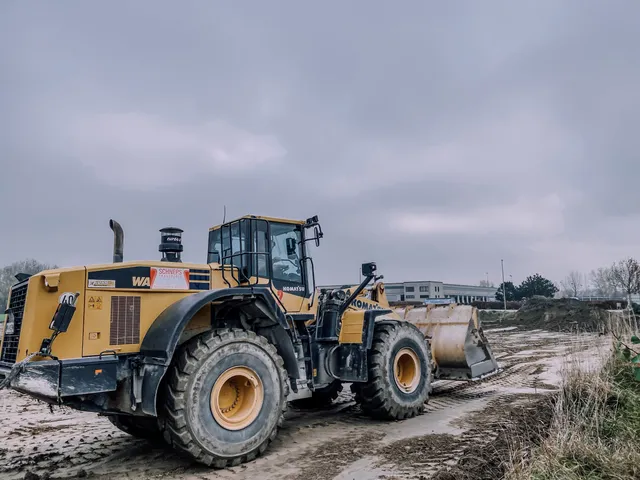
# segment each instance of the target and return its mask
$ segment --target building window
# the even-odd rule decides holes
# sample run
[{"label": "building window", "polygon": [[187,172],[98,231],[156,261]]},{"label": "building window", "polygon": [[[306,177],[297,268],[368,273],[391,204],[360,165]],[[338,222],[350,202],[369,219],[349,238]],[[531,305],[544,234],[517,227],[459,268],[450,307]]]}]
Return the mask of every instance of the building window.
[{"label": "building window", "polygon": [[412,286],[410,287],[406,287],[406,292],[414,292],[414,287]]},{"label": "building window", "polygon": [[420,292],[428,292],[428,286],[420,286],[419,289]]},{"label": "building window", "polygon": [[408,299],[413,299],[416,297],[413,295],[406,295],[405,297]]},{"label": "building window", "polygon": [[423,299],[428,299],[430,298],[428,294],[426,295],[420,295],[420,298]]}]

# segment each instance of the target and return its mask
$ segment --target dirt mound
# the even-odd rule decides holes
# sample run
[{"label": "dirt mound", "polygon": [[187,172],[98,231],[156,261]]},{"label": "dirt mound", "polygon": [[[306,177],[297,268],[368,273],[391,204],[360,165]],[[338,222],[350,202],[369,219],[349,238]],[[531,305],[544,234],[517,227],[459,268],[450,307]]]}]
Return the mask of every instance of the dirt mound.
[{"label": "dirt mound", "polygon": [[574,299],[553,299],[542,297],[534,297],[525,301],[518,311],[501,311],[483,310],[479,311],[480,320],[484,328],[510,327],[515,326],[525,330],[538,329],[557,332],[607,332],[611,313],[604,308]]},{"label": "dirt mound", "polygon": [[527,300],[516,313],[513,319],[514,324],[520,325],[526,328],[543,329],[551,331],[561,331],[565,332],[574,331],[600,332],[606,329],[608,314],[606,310],[575,299],[552,299],[541,297],[534,297]]}]

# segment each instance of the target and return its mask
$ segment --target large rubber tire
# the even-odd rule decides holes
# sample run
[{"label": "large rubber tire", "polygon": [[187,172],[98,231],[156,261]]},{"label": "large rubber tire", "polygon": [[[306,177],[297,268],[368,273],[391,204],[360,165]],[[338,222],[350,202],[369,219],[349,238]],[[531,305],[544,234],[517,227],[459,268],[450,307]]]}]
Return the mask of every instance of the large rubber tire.
[{"label": "large rubber tire", "polygon": [[[210,466],[221,468],[238,465],[252,460],[263,453],[275,438],[284,419],[289,391],[288,378],[283,361],[272,344],[267,339],[252,332],[238,329],[224,329],[204,333],[190,340],[176,353],[166,386],[166,394],[163,411],[165,418],[165,440],[198,462]],[[223,428],[213,415],[211,403],[213,386],[219,377],[234,367],[250,368],[257,375],[264,391],[263,400],[256,418],[250,424],[239,430]]]},{"label": "large rubber tire", "polygon": [[[432,388],[432,380],[433,376],[430,347],[424,335],[412,324],[404,321],[396,322],[385,322],[375,324],[373,344],[368,356],[368,381],[364,383],[353,383],[351,388],[356,400],[366,414],[378,419],[395,420],[410,418],[422,413]],[[416,379],[414,389],[408,392],[400,388],[396,381],[396,374],[394,370],[394,364],[397,356],[404,357],[405,352],[414,356],[416,367],[419,363],[419,380]]]},{"label": "large rubber tire", "polygon": [[109,415],[108,418],[113,425],[122,431],[137,438],[144,439],[156,445],[164,445],[163,433],[161,430],[156,418],[145,418],[126,415]]},{"label": "large rubber tire", "polygon": [[342,384],[338,379],[322,389],[314,391],[311,397],[298,400],[291,401],[290,405],[296,408],[303,409],[308,409],[325,408],[331,405],[338,397],[343,388]]}]

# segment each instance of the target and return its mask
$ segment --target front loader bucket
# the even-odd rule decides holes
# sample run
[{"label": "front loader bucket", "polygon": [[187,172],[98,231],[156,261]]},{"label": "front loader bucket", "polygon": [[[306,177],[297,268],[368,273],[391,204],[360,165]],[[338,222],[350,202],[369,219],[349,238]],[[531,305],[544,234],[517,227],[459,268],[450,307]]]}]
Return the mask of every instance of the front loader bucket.
[{"label": "front loader bucket", "polygon": [[450,304],[452,305],[432,305],[414,308],[410,307],[395,309],[396,313],[405,320],[414,324],[430,339],[433,358],[436,365],[435,379],[462,380],[475,380],[493,373],[497,373],[499,367],[481,327],[479,322],[477,308],[471,306]]}]

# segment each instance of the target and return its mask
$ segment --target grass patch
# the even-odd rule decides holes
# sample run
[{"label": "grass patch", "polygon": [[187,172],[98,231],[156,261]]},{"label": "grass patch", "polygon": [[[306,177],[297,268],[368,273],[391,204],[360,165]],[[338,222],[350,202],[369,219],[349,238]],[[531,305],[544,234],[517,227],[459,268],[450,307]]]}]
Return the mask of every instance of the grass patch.
[{"label": "grass patch", "polygon": [[535,451],[532,460],[513,465],[510,473],[505,477],[514,480],[530,479],[539,480],[595,480],[605,479],[628,480],[640,478],[640,382],[635,380],[633,371],[625,360],[613,352],[602,367],[589,370],[572,364],[564,373],[562,388],[555,398],[554,415],[549,435]]}]

